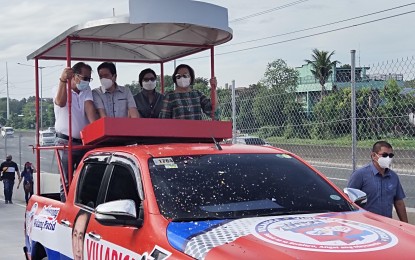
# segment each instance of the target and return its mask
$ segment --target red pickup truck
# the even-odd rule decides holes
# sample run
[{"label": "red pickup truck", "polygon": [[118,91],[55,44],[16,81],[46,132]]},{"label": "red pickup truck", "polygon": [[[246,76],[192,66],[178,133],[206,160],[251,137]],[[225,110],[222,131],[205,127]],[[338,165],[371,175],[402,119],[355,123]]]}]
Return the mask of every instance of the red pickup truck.
[{"label": "red pickup truck", "polygon": [[[40,194],[40,185],[28,203],[25,219],[25,250],[27,259],[116,259],[120,260],[169,259],[410,259],[414,258],[415,226],[373,214],[360,208],[357,204],[365,202],[365,195],[356,190],[347,189],[347,196],[320,173],[294,154],[271,146],[232,144],[219,143],[232,136],[229,122],[156,119],[115,119],[103,118],[86,127],[83,132],[83,143],[91,148],[75,171],[65,203],[59,201],[59,194]],[[214,77],[214,47],[231,40],[234,34],[229,26],[227,10],[219,6],[197,1],[171,0],[167,1],[129,0],[130,15],[93,21],[71,27],[27,57],[35,60],[35,76],[39,79],[39,60],[66,60],[68,68],[72,59],[77,60],[160,64],[160,84],[163,93],[164,64],[203,51],[211,51],[211,77]],[[40,149],[68,149],[68,147],[43,148],[36,147],[37,164],[40,168]],[[36,101],[40,100],[39,81],[36,80]],[[39,104],[37,103],[37,118],[39,123]]]},{"label": "red pickup truck", "polygon": [[[221,144],[217,141],[228,137],[231,129],[227,122],[156,120],[150,122],[164,124],[152,130],[142,124],[142,119],[106,119],[99,120],[86,128],[83,133],[84,141],[100,146],[88,152],[76,171],[65,203],[51,198],[60,196],[32,196],[27,207],[25,224],[26,250],[31,259],[219,259],[345,259],[356,258],[363,259],[384,258],[409,259],[415,255],[413,244],[415,233],[414,226],[373,214],[360,208],[347,196],[321,174],[292,153],[270,146]],[[352,190],[347,190],[351,197],[357,194],[356,202],[364,202],[364,196],[360,196]],[[108,146],[104,143],[115,143],[117,139],[129,145]],[[117,127],[129,125],[132,130],[125,129],[121,135]],[[178,123],[183,129],[174,130],[172,126]],[[168,134],[163,130],[170,125]]]}]

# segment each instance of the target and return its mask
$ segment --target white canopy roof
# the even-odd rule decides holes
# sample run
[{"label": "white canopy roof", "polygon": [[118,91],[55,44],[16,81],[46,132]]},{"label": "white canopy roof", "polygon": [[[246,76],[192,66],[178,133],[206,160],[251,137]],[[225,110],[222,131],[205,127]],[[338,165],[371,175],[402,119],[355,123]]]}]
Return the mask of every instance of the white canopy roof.
[{"label": "white canopy roof", "polygon": [[70,28],[28,56],[27,59],[42,59],[67,60],[67,44],[70,40],[70,55],[72,60],[141,62],[154,63],[165,62],[205,50],[228,41],[232,39],[232,29],[228,27],[228,16],[227,9],[211,4],[187,0],[130,0],[130,16],[115,17],[87,22]]}]

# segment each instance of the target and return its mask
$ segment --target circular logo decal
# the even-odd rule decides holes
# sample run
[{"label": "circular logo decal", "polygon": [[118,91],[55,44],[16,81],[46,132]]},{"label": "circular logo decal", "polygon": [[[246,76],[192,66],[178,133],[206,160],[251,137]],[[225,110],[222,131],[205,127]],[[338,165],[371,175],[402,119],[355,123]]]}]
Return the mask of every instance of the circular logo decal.
[{"label": "circular logo decal", "polygon": [[380,250],[392,247],[397,244],[398,240],[396,236],[387,231],[363,223],[335,218],[303,216],[293,216],[295,217],[275,218],[262,221],[255,225],[253,234],[262,240],[280,246],[296,249],[309,251],[328,252],[363,252]]}]

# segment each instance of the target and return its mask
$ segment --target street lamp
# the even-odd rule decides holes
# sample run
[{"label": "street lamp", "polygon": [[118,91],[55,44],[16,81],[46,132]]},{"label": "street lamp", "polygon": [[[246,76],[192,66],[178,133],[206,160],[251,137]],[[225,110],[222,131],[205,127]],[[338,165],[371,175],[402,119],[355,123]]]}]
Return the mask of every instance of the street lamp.
[{"label": "street lamp", "polygon": [[[57,67],[63,65],[55,65],[53,66],[38,66],[38,68],[40,71],[40,128],[42,131],[43,127],[43,104],[42,106],[43,98],[43,92],[42,94],[43,86],[43,69],[48,68]],[[19,65],[32,67],[36,67],[34,66],[29,64],[17,63]]]}]

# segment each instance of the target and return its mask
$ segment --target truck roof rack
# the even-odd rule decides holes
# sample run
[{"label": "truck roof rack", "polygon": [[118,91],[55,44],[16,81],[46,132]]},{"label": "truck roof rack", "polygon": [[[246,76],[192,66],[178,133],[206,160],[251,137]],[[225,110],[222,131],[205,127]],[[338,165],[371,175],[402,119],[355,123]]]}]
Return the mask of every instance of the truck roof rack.
[{"label": "truck roof rack", "polygon": [[232,137],[232,123],[227,121],[182,120],[174,119],[127,118],[114,118],[104,117],[86,126],[81,133],[81,137],[84,145],[127,145],[141,143],[155,143],[178,142],[192,142],[213,143],[214,139],[218,142]]}]

